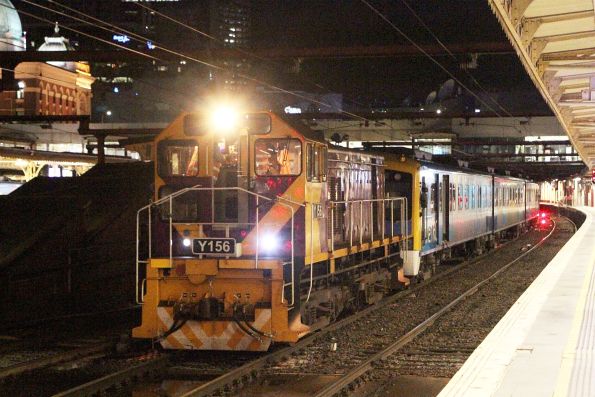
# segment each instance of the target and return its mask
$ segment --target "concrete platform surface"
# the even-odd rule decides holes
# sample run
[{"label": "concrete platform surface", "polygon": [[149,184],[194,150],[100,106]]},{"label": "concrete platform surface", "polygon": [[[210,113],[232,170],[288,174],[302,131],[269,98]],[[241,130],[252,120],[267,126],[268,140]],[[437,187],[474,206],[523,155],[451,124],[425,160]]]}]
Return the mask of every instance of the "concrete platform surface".
[{"label": "concrete platform surface", "polygon": [[518,396],[523,397],[546,396],[595,396],[595,209],[590,207],[576,207],[586,214],[585,222],[511,308],[440,393],[438,397],[466,396]]}]

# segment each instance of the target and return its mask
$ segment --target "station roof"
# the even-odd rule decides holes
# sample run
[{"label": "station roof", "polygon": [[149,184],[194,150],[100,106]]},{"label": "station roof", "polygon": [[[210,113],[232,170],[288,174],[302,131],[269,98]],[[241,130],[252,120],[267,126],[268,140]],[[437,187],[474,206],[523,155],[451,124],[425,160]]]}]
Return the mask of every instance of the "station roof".
[{"label": "station roof", "polygon": [[590,168],[595,167],[595,17],[593,0],[488,0],[495,13],[533,81],[561,123],[581,157]]}]

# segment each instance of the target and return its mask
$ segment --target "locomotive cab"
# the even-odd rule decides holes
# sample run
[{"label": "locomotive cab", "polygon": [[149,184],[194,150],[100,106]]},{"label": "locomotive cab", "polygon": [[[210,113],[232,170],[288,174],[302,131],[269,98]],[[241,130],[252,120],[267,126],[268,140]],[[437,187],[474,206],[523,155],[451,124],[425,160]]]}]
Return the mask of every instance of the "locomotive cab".
[{"label": "locomotive cab", "polygon": [[[293,280],[296,267],[295,258],[304,257],[303,238],[297,240],[295,230],[303,200],[303,189],[295,185],[303,172],[302,138],[290,129],[280,129],[281,135],[272,133],[273,118],[265,112],[241,115],[235,122],[222,128],[210,122],[208,114],[183,114],[160,134],[156,139],[155,202],[139,211],[138,218],[139,251],[137,255],[138,277],[137,299],[143,306],[143,324],[133,330],[133,337],[157,339],[165,348],[266,350],[270,344],[274,327],[276,338],[295,342],[306,328],[298,324],[299,331],[289,330],[288,312],[293,309],[296,291],[288,280]],[[280,312],[276,315],[285,325],[273,325],[273,311]]]}]

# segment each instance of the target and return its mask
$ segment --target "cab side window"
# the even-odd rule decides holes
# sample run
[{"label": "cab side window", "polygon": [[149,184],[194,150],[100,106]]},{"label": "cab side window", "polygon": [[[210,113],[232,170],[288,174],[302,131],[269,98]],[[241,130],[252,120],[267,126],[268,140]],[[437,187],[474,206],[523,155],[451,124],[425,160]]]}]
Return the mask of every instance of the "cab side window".
[{"label": "cab side window", "polygon": [[328,151],[326,146],[320,146],[320,180],[324,182],[327,180],[328,160]]},{"label": "cab side window", "polygon": [[312,143],[307,143],[307,154],[306,158],[307,166],[307,181],[315,182],[319,182],[326,181],[327,159],[327,149],[325,146]]},{"label": "cab side window", "polygon": [[314,144],[308,142],[307,147],[306,159],[307,177],[307,181],[312,181],[314,178],[314,164],[315,160],[314,151]]}]

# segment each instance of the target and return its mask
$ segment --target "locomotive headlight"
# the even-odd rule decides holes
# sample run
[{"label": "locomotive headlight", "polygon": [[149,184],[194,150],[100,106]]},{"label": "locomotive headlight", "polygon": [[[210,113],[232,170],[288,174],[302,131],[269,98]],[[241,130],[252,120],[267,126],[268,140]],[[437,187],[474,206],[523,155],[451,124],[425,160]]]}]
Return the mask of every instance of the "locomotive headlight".
[{"label": "locomotive headlight", "polygon": [[188,238],[184,238],[183,241],[183,245],[186,247],[190,247],[191,243],[191,240]]},{"label": "locomotive headlight", "polygon": [[280,245],[280,241],[279,237],[275,234],[272,233],[268,233],[263,235],[260,239],[260,251],[270,254],[274,253],[278,250]]},{"label": "locomotive headlight", "polygon": [[237,111],[230,106],[220,106],[213,109],[211,115],[210,120],[211,128],[218,132],[227,133],[231,131],[237,127],[238,121],[239,116]]}]

